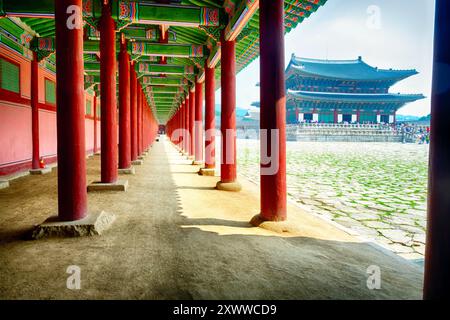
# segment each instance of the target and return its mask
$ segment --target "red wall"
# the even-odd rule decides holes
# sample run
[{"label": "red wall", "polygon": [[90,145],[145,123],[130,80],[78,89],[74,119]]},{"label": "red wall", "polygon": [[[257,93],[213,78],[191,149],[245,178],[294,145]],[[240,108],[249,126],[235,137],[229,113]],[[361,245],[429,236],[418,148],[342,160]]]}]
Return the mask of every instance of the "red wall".
[{"label": "red wall", "polygon": [[[29,60],[5,47],[0,45],[0,57],[8,59],[20,65],[20,94],[12,93],[4,90],[0,90],[0,176],[10,174],[19,171],[31,169],[32,145],[31,116],[30,96],[31,80],[31,64]],[[45,104],[45,78],[55,81],[55,75],[43,68],[39,68],[39,126],[40,156],[44,158],[49,163],[56,161],[57,146],[56,123],[56,105]],[[94,137],[93,102],[92,105],[91,115],[86,115],[86,153],[92,153],[94,144]],[[98,130],[97,132],[98,150],[100,147],[100,121],[97,121]],[[94,100],[90,95],[86,94],[86,99]]]}]

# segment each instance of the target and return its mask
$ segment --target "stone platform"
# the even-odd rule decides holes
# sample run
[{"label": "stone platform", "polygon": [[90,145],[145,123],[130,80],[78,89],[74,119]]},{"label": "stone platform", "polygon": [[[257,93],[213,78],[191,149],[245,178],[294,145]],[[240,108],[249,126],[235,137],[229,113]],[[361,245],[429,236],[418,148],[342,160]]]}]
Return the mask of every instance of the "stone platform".
[{"label": "stone platform", "polygon": [[213,167],[212,169],[206,168],[201,168],[198,172],[199,175],[204,176],[214,176],[215,174],[215,170]]},{"label": "stone platform", "polygon": [[7,188],[9,187],[9,181],[5,180],[0,180],[0,189]]},{"label": "stone platform", "polygon": [[134,175],[135,173],[135,168],[133,167],[129,167],[131,168],[122,169],[118,169],[118,173],[121,174],[126,175],[130,175],[128,174]]},{"label": "stone platform", "polygon": [[52,170],[52,168],[48,167],[44,168],[34,169],[29,170],[30,174],[33,175],[38,175],[47,174],[51,172]]},{"label": "stone platform", "polygon": [[113,214],[104,212],[92,213],[82,219],[75,221],[59,221],[57,216],[48,218],[45,222],[35,228],[31,234],[31,238],[35,240],[52,237],[74,237],[100,235],[109,228],[116,218]]},{"label": "stone platform", "polygon": [[134,160],[131,162],[133,166],[134,165],[143,165],[144,161],[141,159],[137,159],[139,160]]},{"label": "stone platform", "polygon": [[241,184],[240,183],[236,181],[232,182],[226,182],[218,181],[216,184],[216,189],[223,191],[239,192],[242,188]]},{"label": "stone platform", "polygon": [[128,180],[117,180],[116,182],[112,183],[107,183],[97,182],[97,181],[92,183],[87,186],[87,191],[89,192],[102,191],[126,191],[128,187]]}]

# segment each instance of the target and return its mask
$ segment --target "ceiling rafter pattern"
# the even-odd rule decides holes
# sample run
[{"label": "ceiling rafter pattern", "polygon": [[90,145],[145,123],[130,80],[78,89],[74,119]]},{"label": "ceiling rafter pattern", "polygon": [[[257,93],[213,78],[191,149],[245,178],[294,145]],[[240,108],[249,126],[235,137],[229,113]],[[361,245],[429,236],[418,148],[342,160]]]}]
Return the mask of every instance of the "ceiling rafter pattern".
[{"label": "ceiling rafter pattern", "polygon": [[[180,105],[197,79],[203,79],[205,63],[216,68],[216,78],[220,79],[220,33],[224,30],[226,40],[236,40],[236,69],[238,73],[259,56],[259,0],[174,0],[170,1],[126,0],[111,0],[112,14],[117,24],[117,34],[122,33],[128,41],[128,49],[132,59],[136,62],[135,67],[146,97],[160,122],[164,124]],[[55,0],[1,0],[0,5],[0,42],[27,57],[32,57],[32,51],[36,51],[41,64],[51,71],[55,72],[54,36],[55,32],[53,7]],[[100,79],[99,42],[100,34],[96,26],[101,15],[102,0],[83,0],[83,12],[85,36],[84,51],[86,88],[96,89]],[[328,0],[285,0],[285,31],[289,32],[323,5]],[[161,30],[169,30],[165,40]],[[220,81],[216,81],[216,86],[220,87]]]}]

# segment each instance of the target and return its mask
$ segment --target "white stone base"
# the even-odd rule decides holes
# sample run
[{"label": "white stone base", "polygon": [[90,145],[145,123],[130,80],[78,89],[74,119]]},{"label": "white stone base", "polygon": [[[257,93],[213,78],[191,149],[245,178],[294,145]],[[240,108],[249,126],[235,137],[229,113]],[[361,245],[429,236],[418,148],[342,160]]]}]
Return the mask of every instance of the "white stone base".
[{"label": "white stone base", "polygon": [[131,162],[133,166],[134,165],[143,165],[143,160],[135,160]]},{"label": "white stone base", "polygon": [[33,175],[39,175],[51,173],[52,169],[52,168],[47,167],[45,168],[33,169],[29,170],[30,174]]},{"label": "white stone base", "polygon": [[59,221],[57,216],[50,217],[43,223],[35,227],[31,234],[31,238],[35,240],[44,238],[55,237],[71,237],[90,236],[99,235],[109,228],[114,221],[116,217],[112,214],[103,211],[99,213],[93,213],[82,219],[75,221]]},{"label": "white stone base", "polygon": [[118,169],[118,173],[121,174],[129,174],[134,175],[135,173],[135,168],[133,167],[129,167],[131,168],[122,169]]},{"label": "white stone base", "polygon": [[237,192],[241,191],[242,187],[240,183],[236,181],[232,182],[223,182],[219,181],[218,183],[217,181],[216,187],[218,190],[225,191]]},{"label": "white stone base", "polygon": [[201,168],[198,173],[199,175],[206,176],[214,176],[215,174],[215,169],[213,168]]},{"label": "white stone base", "polygon": [[9,181],[4,180],[0,180],[0,189],[8,188],[9,186]]},{"label": "white stone base", "polygon": [[110,183],[94,182],[88,185],[87,190],[88,192],[99,191],[126,191],[128,187],[128,181],[126,180],[117,180],[116,182],[112,183]]}]

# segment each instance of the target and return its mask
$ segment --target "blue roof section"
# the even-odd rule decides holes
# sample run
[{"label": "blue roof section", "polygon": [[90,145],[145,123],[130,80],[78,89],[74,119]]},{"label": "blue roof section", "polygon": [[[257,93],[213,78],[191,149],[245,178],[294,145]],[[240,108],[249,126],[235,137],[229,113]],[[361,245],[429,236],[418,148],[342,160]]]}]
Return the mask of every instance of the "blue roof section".
[{"label": "blue roof section", "polygon": [[394,80],[395,82],[409,77],[418,73],[416,70],[403,70],[381,69],[376,68],[369,65],[364,62],[361,57],[355,60],[322,60],[316,59],[298,58],[293,55],[286,71],[288,77],[290,73],[301,74],[308,76],[327,78],[349,80]]},{"label": "blue roof section", "polygon": [[383,102],[390,103],[407,103],[426,98],[421,94],[395,94],[391,93],[385,94],[363,94],[341,93],[326,93],[322,92],[300,91],[296,91],[288,90],[288,96],[299,99],[303,100],[316,101],[325,101],[348,102],[375,103],[379,103]]}]

